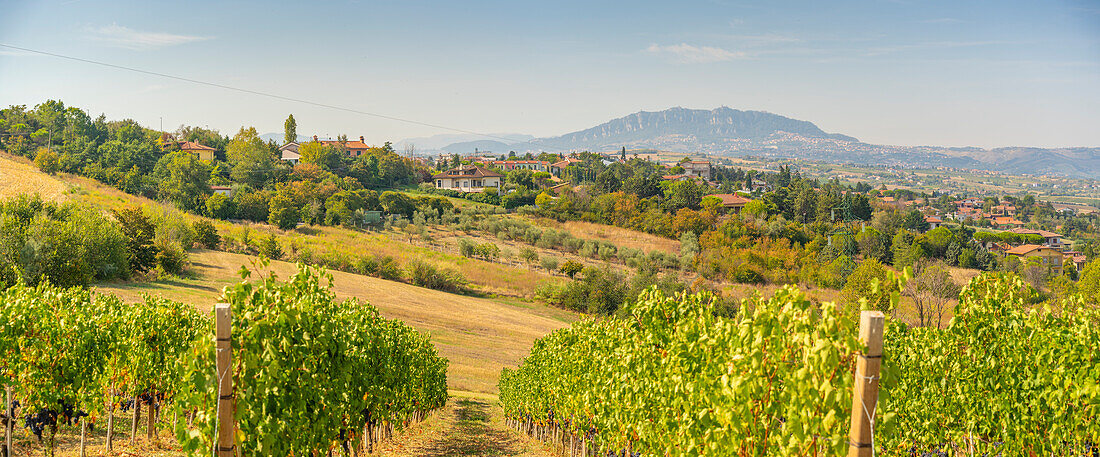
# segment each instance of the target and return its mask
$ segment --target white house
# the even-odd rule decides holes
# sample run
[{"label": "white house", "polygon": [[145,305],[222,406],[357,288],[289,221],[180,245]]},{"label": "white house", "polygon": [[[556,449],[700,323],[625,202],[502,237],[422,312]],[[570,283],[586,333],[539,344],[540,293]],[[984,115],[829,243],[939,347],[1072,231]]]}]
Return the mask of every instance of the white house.
[{"label": "white house", "polygon": [[215,185],[210,187],[212,192],[212,193],[222,195],[228,197],[232,197],[232,189],[227,186],[219,186]]},{"label": "white house", "polygon": [[432,178],[437,188],[454,190],[464,192],[481,192],[487,188],[499,190],[504,176],[477,165],[470,165],[449,170],[436,174]]},{"label": "white house", "polygon": [[297,164],[300,160],[299,147],[299,143],[295,142],[290,142],[279,148],[281,155],[281,160],[289,162],[292,164]]}]

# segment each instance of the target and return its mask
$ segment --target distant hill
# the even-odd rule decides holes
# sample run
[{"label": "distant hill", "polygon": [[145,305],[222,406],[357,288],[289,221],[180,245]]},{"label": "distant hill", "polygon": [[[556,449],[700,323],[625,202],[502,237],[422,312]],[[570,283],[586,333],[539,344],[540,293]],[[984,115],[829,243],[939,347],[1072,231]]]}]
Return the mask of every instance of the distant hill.
[{"label": "distant hill", "polygon": [[[394,147],[399,150],[403,150],[407,144],[414,144],[416,151],[429,152],[439,152],[444,150],[444,148],[457,143],[473,142],[482,140],[499,141],[503,144],[520,143],[535,139],[532,135],[512,133],[495,133],[490,136],[498,138],[495,140],[482,135],[470,134],[442,134],[425,137],[407,138],[394,142]],[[512,142],[510,143],[499,140],[499,137]]]},{"label": "distant hill", "polygon": [[676,107],[656,112],[643,111],[610,121],[592,128],[551,138],[535,139],[524,146],[550,151],[579,149],[602,150],[612,150],[624,146],[631,149],[647,147],[686,152],[708,149],[710,145],[726,143],[732,140],[763,140],[783,132],[807,138],[825,138],[853,141],[858,140],[842,135],[832,135],[825,132],[812,123],[762,111],[745,111],[724,107],[711,110],[691,109]]},{"label": "distant hill", "polygon": [[476,152],[481,153],[491,153],[495,155],[506,155],[510,149],[511,144],[492,140],[475,140],[450,144],[442,148],[442,151],[451,154],[469,155]]},{"label": "distant hill", "polygon": [[[612,152],[624,147],[631,150],[650,149],[677,153],[718,156],[750,156],[803,159],[823,162],[906,167],[951,167],[997,171],[1014,174],[1051,175],[1091,178],[1100,178],[1100,148],[1057,148],[1053,149],[1013,147],[991,149],[924,146],[916,147],[868,144],[846,135],[825,132],[812,123],[762,111],[745,111],[724,107],[708,110],[676,107],[656,112],[642,111],[609,121],[591,128],[554,137],[533,139],[524,143],[487,145],[483,148],[496,152],[504,147],[519,152],[560,152],[577,151]],[[469,144],[446,146],[457,153],[473,153]]]},{"label": "distant hill", "polygon": [[[266,133],[259,136],[264,142],[272,140],[281,145],[284,143],[284,133],[277,133],[274,132],[270,133]],[[299,143],[308,141],[312,138],[304,135],[296,135]]]}]

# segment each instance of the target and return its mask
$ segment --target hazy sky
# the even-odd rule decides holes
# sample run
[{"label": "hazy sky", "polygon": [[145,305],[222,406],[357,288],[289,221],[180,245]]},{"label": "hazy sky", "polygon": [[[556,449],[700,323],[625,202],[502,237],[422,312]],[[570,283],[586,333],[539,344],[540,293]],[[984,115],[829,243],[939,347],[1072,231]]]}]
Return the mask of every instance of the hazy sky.
[{"label": "hazy sky", "polygon": [[[763,110],[813,122],[823,129],[883,144],[969,146],[1100,146],[1100,1],[912,1],[686,2],[508,1],[190,2],[65,0],[24,2],[0,0],[0,43],[36,49],[479,132],[510,132],[549,136],[585,128],[640,110],[659,110],[674,106]],[[450,132],[0,48],[0,105],[35,104],[51,98],[114,118],[129,117],[156,129],[162,117],[166,130],[182,124],[208,126],[232,135],[241,125],[253,125],[262,132],[280,132],[287,113],[295,114],[301,134],[365,136],[373,142]]]}]

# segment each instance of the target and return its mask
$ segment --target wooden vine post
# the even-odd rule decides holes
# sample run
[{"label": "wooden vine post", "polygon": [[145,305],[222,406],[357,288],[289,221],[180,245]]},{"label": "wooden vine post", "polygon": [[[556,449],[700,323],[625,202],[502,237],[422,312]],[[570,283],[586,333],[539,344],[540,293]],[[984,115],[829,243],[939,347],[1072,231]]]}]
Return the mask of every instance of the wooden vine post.
[{"label": "wooden vine post", "polygon": [[885,314],[879,311],[862,311],[860,318],[859,340],[867,348],[865,353],[858,356],[854,382],[848,457],[870,457],[874,455],[873,442],[874,420],[878,397]]},{"label": "wooden vine post", "polygon": [[216,442],[216,457],[233,457],[235,453],[235,425],[234,414],[235,408],[233,382],[231,370],[232,361],[231,344],[231,310],[228,303],[220,303],[215,306],[216,330],[216,355],[217,365],[216,372],[218,380],[218,401],[217,416],[218,424]]},{"label": "wooden vine post", "polygon": [[11,387],[9,386],[5,386],[5,414],[8,418],[8,419],[5,425],[5,457],[11,456],[13,454],[12,449],[12,433],[14,426],[14,419],[13,415]]},{"label": "wooden vine post", "polygon": [[105,446],[107,451],[111,451],[113,449],[112,445],[114,425],[113,413],[115,404],[115,388],[113,383],[108,398],[106,407],[107,415],[106,438]]}]

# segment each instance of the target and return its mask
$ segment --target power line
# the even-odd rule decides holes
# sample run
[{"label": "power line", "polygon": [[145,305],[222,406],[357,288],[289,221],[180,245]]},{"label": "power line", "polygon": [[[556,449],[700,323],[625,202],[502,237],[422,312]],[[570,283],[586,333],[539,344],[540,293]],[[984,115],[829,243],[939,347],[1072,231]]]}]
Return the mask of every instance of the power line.
[{"label": "power line", "polygon": [[429,127],[501,140],[509,143],[515,141],[511,139],[473,131],[428,123],[349,108],[259,91],[189,78],[93,60],[59,54],[0,43],[0,47],[4,47],[17,50],[64,59],[97,65],[187,82],[277,99],[348,112],[390,120]]}]

